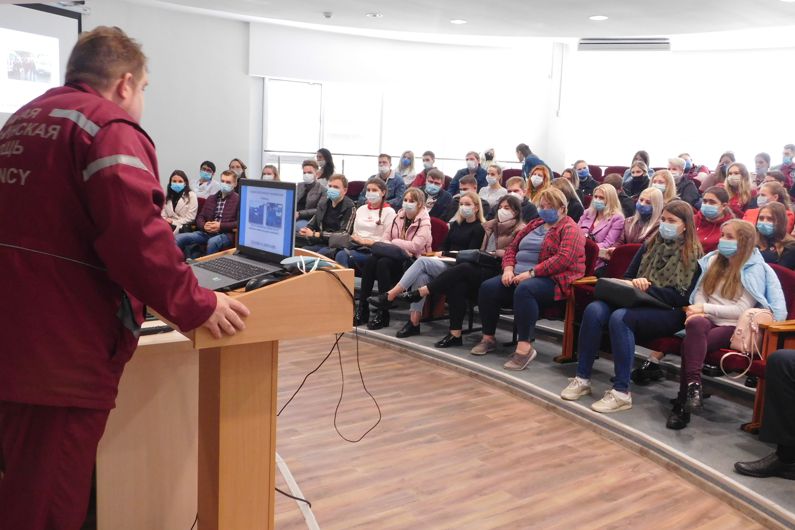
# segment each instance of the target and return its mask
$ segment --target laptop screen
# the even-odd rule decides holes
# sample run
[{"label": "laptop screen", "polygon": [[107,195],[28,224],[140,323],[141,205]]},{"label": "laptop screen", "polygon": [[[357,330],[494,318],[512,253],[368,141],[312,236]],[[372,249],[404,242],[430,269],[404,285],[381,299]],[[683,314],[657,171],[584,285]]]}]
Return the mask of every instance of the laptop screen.
[{"label": "laptop screen", "polygon": [[292,183],[243,179],[240,188],[240,197],[238,249],[241,253],[276,262],[293,255],[295,230],[296,186]]}]

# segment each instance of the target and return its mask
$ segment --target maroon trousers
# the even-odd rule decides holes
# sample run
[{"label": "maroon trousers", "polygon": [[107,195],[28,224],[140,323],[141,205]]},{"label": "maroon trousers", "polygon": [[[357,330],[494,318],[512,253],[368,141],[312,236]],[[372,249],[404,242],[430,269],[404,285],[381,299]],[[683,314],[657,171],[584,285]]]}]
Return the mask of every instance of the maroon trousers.
[{"label": "maroon trousers", "polygon": [[0,530],[79,530],[85,520],[97,448],[110,411],[63,407],[42,406],[0,401]]},{"label": "maroon trousers", "polygon": [[736,326],[717,326],[707,318],[694,318],[686,322],[686,335],[681,347],[682,367],[680,378],[680,395],[685,396],[688,383],[701,383],[701,371],[703,367],[706,355],[709,351],[713,351],[723,348],[728,348]]}]

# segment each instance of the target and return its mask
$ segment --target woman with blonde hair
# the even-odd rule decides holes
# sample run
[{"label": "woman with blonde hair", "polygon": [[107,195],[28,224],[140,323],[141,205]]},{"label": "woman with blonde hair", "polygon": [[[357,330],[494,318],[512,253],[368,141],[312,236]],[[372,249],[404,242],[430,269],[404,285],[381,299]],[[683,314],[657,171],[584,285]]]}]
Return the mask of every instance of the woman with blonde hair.
[{"label": "woman with blonde hair", "polygon": [[493,163],[486,168],[487,174],[486,178],[487,182],[487,186],[482,187],[478,192],[481,200],[490,205],[496,205],[499,200],[508,193],[506,188],[503,187],[501,183],[503,174],[503,171],[501,167],[495,163]]},{"label": "woman with blonde hair", "polygon": [[[596,187],[593,192],[593,197],[590,205],[579,220],[578,225],[585,236],[597,243],[600,249],[608,249],[616,245],[623,233],[625,220],[615,187],[609,184],[603,184]],[[607,262],[602,258],[606,256],[605,252],[600,252],[601,257],[596,262],[596,269],[604,266]]]},{"label": "woman with blonde hair", "polygon": [[629,178],[624,180],[624,192],[629,196],[633,198],[637,198],[641,192],[649,187],[650,183],[649,170],[647,165],[642,161],[635,161],[628,170]]},{"label": "woman with blonde hair", "polygon": [[568,178],[554,178],[551,183],[551,187],[556,188],[562,191],[568,202],[567,209],[567,215],[572,218],[576,222],[578,222],[584,212],[584,207],[578,196],[574,187]]},{"label": "woman with blonde hair", "polygon": [[667,170],[662,170],[656,171],[651,179],[649,187],[654,187],[661,191],[663,195],[663,199],[665,204],[677,199],[677,194],[676,184],[672,174]]},{"label": "woman with blonde hair", "polygon": [[625,221],[623,234],[619,241],[619,244],[633,243],[644,243],[648,237],[654,235],[659,227],[659,220],[663,210],[664,202],[662,193],[657,188],[646,188],[640,195],[636,204],[636,211],[634,215]]},{"label": "woman with blonde hair", "polygon": [[691,411],[702,408],[701,372],[707,352],[728,347],[739,318],[746,309],[757,307],[771,310],[775,320],[786,320],[787,310],[784,295],[777,275],[765,262],[756,245],[756,230],[749,222],[733,219],[722,225],[718,249],[698,260],[701,272],[690,298],[690,305],[685,308],[686,317],[685,324],[686,334],[681,351],[683,368],[680,377],[680,389],[677,402],[667,420],[667,428],[682,429],[689,423]]},{"label": "woman with blonde hair", "polygon": [[745,165],[741,163],[733,163],[726,169],[726,176],[724,184],[729,196],[729,206],[735,216],[741,219],[746,211],[750,207],[752,199],[756,196],[756,190],[752,189],[751,184],[750,175]]},{"label": "woman with blonde hair", "polygon": [[412,185],[416,177],[415,167],[414,169],[415,157],[413,151],[408,150],[403,152],[398,163],[398,168],[396,171],[396,175],[402,178],[407,189]]},{"label": "woman with blonde hair", "polygon": [[541,192],[549,187],[552,179],[549,169],[544,165],[537,165],[531,170],[528,182],[528,192],[527,190],[528,199],[538,206],[536,197],[537,198]]}]

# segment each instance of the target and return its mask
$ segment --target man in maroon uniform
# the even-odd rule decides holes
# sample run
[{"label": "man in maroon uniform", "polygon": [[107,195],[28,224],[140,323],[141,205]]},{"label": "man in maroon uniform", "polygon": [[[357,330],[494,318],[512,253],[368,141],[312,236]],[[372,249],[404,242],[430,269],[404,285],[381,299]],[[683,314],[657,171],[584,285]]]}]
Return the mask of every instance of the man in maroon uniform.
[{"label": "man in maroon uniform", "polygon": [[135,348],[145,303],[186,331],[204,325],[217,337],[241,329],[248,310],[239,302],[200,288],[175,245],[172,231],[159,215],[165,198],[159,182],[154,144],[139,124],[143,109],[143,91],[147,83],[146,59],[138,45],[117,28],[100,27],[81,36],[68,61],[65,86],[51,90],[16,111],[0,132],[0,226],[0,291],[5,302],[0,329],[0,530],[78,530],[85,516],[96,449],[115,399],[120,376]]}]

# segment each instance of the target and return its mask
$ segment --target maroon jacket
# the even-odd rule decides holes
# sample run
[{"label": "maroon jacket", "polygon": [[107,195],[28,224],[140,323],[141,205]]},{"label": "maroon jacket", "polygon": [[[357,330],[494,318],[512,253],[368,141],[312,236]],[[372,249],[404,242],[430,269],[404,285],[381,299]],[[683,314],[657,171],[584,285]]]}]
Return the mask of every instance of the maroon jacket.
[{"label": "maroon jacket", "polygon": [[[544,239],[539,255],[539,262],[534,268],[535,277],[550,277],[555,282],[555,300],[563,300],[570,294],[572,282],[584,276],[585,268],[585,237],[579,227],[570,217],[566,216],[548,231]],[[516,236],[511,244],[505,251],[502,261],[502,268],[516,265],[516,257],[521,240],[530,232],[545,222],[541,219],[537,218],[530,221]]]},{"label": "maroon jacket", "polygon": [[[238,213],[240,202],[240,195],[234,191],[229,194],[223,207],[220,222],[220,232],[225,233],[232,232],[238,225]],[[221,196],[221,192],[207,198],[200,213],[195,220],[198,228],[203,230],[204,225],[206,222],[214,220],[216,205]]]},{"label": "maroon jacket", "polygon": [[0,282],[4,310],[0,323],[0,401],[102,409],[113,408],[122,369],[137,345],[137,326],[143,321],[143,301],[184,330],[200,326],[215,309],[215,294],[200,288],[175,245],[171,228],[159,215],[165,198],[159,182],[154,143],[126,112],[83,84],[52,89],[15,112],[0,133],[0,211]]}]

